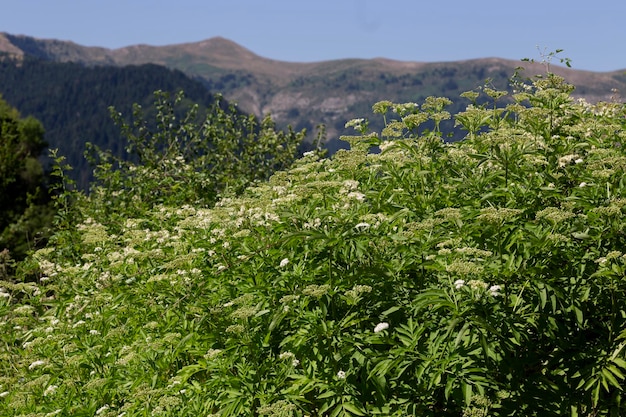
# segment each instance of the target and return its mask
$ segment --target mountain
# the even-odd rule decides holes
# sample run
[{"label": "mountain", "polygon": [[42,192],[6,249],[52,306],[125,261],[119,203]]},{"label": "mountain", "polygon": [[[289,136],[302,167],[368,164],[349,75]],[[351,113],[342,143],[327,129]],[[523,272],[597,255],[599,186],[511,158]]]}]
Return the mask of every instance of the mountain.
[{"label": "mountain", "polygon": [[45,139],[51,149],[56,147],[74,169],[72,175],[81,188],[86,188],[91,175],[91,168],[84,157],[85,143],[90,142],[119,156],[125,153],[125,143],[118,128],[110,118],[109,105],[130,118],[134,102],[140,104],[146,113],[152,112],[155,91],[160,90],[175,93],[181,90],[185,91],[186,103],[194,102],[205,108],[214,102],[214,97],[203,84],[179,71],[152,64],[121,66],[100,65],[92,67],[70,62],[53,62],[27,56],[16,59],[0,59],[0,95],[25,116],[30,115],[41,121],[46,131]]},{"label": "mountain", "polygon": [[[218,37],[199,42],[162,46],[137,45],[116,49],[83,46],[67,41],[39,39],[0,33],[0,50],[15,56],[32,56],[51,61],[80,63],[87,66],[110,65],[122,66],[152,63],[179,70],[203,83],[210,91],[223,93],[227,99],[237,102],[242,110],[261,116],[270,113],[280,127],[290,123],[295,129],[306,128],[311,131],[320,123],[325,124],[330,138],[335,138],[344,132],[344,124],[348,119],[370,116],[372,104],[383,99],[398,102],[420,101],[430,95],[447,96],[457,103],[450,110],[456,111],[468,103],[459,97],[460,93],[483,85],[488,78],[495,88],[505,88],[508,79],[522,63],[528,76],[544,73],[545,69],[541,64],[491,58],[439,63],[403,62],[386,59],[348,59],[307,63],[284,62],[261,57],[234,42]],[[583,97],[592,102],[609,99],[613,89],[626,92],[626,77],[623,71],[600,73],[552,66],[551,70],[578,87],[574,96]],[[382,120],[372,120],[372,126],[380,125]]]}]

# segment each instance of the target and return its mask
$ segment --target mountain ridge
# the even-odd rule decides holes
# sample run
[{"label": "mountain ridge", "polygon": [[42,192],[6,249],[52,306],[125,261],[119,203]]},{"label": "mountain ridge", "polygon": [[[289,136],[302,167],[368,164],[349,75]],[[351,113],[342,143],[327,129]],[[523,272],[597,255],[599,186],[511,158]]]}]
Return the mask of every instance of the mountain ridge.
[{"label": "mountain ridge", "polygon": [[[237,103],[242,110],[260,117],[269,114],[282,126],[289,124],[297,129],[306,128],[311,132],[318,124],[325,124],[329,137],[335,139],[345,132],[344,125],[348,119],[371,116],[371,105],[382,100],[397,102],[419,102],[431,95],[448,97],[457,102],[464,103],[459,94],[485,85],[487,79],[494,88],[506,88],[509,79],[520,65],[525,68],[524,74],[529,77],[546,72],[546,67],[540,63],[515,61],[496,57],[443,62],[421,62],[399,61],[383,57],[370,59],[351,58],[312,62],[286,62],[263,57],[229,39],[218,36],[199,41],[161,46],[133,45],[115,49],[81,45],[71,42],[0,33],[0,53],[30,55],[55,62],[74,62],[89,66],[106,65],[120,66],[154,64],[181,71],[190,77],[200,81],[213,93],[222,93],[227,100]],[[626,78],[624,71],[598,72],[572,69],[552,64],[549,69],[576,86],[575,96],[584,98],[591,102],[610,100],[617,90],[626,92]]]}]

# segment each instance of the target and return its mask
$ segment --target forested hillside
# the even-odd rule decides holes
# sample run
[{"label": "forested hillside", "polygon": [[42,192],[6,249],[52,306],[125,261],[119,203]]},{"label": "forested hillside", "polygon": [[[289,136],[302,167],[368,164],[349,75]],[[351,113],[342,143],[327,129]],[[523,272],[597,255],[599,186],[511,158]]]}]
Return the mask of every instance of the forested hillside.
[{"label": "forested hillside", "polygon": [[71,63],[60,63],[27,58],[17,60],[4,58],[0,62],[0,93],[7,102],[16,108],[24,115],[32,115],[44,125],[45,139],[50,148],[58,148],[60,153],[74,169],[74,175],[82,189],[87,186],[91,170],[84,156],[86,142],[92,143],[117,155],[123,155],[125,143],[119,129],[111,119],[108,108],[112,106],[127,116],[131,116],[133,103],[139,103],[148,113],[153,105],[155,91],[160,90],[174,93],[183,90],[186,97],[185,103],[194,102],[205,108],[214,102],[214,97],[201,83],[191,79],[181,72],[150,64],[136,66],[116,67],[108,66],[92,67]]}]

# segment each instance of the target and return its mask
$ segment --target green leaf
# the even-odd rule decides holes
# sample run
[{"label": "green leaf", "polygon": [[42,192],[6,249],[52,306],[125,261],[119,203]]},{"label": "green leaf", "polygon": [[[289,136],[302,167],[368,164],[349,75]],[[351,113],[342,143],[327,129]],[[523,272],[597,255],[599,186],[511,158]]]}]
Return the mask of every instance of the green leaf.
[{"label": "green leaf", "polygon": [[386,317],[395,312],[400,310],[402,308],[399,306],[394,306],[386,310],[379,315],[382,317]]},{"label": "green leaf", "polygon": [[463,326],[459,331],[455,339],[455,343],[454,344],[455,348],[459,346],[461,344],[462,340],[465,335],[465,333],[469,327],[470,326],[470,322],[466,322]]},{"label": "green leaf", "polygon": [[576,306],[573,307],[576,317],[577,322],[582,328],[583,324],[583,313],[581,309]]},{"label": "green leaf", "polygon": [[540,289],[539,293],[541,305],[541,309],[544,309],[547,303],[547,290],[545,286],[542,286]]},{"label": "green leaf", "polygon": [[594,384],[599,383],[599,379],[596,375],[588,380],[585,381],[584,379],[580,382],[578,387],[582,386],[584,384],[583,390],[588,391]]},{"label": "green leaf", "polygon": [[610,364],[609,363],[606,367],[606,369],[607,369],[617,377],[620,379],[624,379],[625,377],[623,373],[615,366]]},{"label": "green leaf", "polygon": [[[621,390],[622,390],[621,384],[619,383],[613,374],[607,368],[603,368],[601,372],[605,379],[606,380],[613,386]],[[604,385],[606,390],[609,391],[608,387],[605,383]]]},{"label": "green leaf", "polygon": [[602,384],[598,381],[595,386],[592,392],[592,403],[595,408],[598,404],[599,400],[600,389]]},{"label": "green leaf", "polygon": [[446,400],[449,400],[450,393],[451,393],[454,386],[455,378],[454,378],[451,376],[450,375],[447,379],[444,391],[444,395]]},{"label": "green leaf", "polygon": [[[336,417],[340,415],[340,414],[343,410],[342,404],[336,404],[338,405],[334,408],[329,417]],[[319,411],[322,412],[322,410]]]},{"label": "green leaf", "polygon": [[317,396],[318,399],[323,399],[332,397],[336,395],[336,394],[334,391],[330,390],[327,391]]},{"label": "green leaf", "polygon": [[367,415],[358,408],[358,407],[351,403],[343,403],[342,406],[345,410],[354,415],[360,416],[364,416]]},{"label": "green leaf", "polygon": [[626,369],[626,360],[625,360],[621,358],[614,358],[613,357],[612,362],[619,366],[623,369]]},{"label": "green leaf", "polygon": [[464,381],[461,383],[462,393],[463,391],[463,396],[466,406],[468,406],[469,408],[472,399],[473,393],[473,389],[472,385]]}]

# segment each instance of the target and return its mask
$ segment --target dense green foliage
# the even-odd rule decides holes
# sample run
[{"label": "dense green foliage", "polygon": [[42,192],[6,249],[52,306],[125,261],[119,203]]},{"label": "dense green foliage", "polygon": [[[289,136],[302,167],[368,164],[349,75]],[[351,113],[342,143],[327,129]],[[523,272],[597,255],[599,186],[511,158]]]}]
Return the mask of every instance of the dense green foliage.
[{"label": "dense green foliage", "polygon": [[112,117],[119,125],[128,145],[126,155],[118,157],[91,144],[95,178],[91,191],[97,195],[93,200],[103,203],[102,209],[105,213],[127,215],[120,207],[128,207],[149,209],[157,204],[175,205],[192,204],[199,206],[212,206],[219,196],[239,194],[254,181],[266,180],[274,172],[289,167],[293,162],[306,132],[295,132],[290,128],[285,132],[278,130],[269,115],[259,123],[254,116],[241,114],[234,105],[225,105],[219,96],[203,114],[199,114],[199,105],[190,105],[186,112],[179,116],[177,111],[185,100],[183,92],[178,93],[173,100],[167,92],[156,91],[154,106],[154,121],[150,120],[140,105],[134,105],[132,122],[126,124],[124,115],[111,107]]},{"label": "dense green foliage", "polygon": [[46,128],[45,139],[51,149],[59,149],[59,153],[67,158],[67,162],[74,168],[70,174],[81,189],[87,189],[90,181],[92,168],[84,158],[85,143],[89,142],[118,156],[125,155],[125,143],[119,129],[110,117],[108,107],[113,106],[125,114],[130,114],[134,103],[140,103],[148,111],[156,111],[151,109],[154,91],[159,90],[175,93],[182,90],[186,93],[187,101],[180,104],[199,103],[201,110],[214,104],[214,98],[201,83],[188,77],[179,71],[173,71],[157,65],[147,65],[122,67],[104,66],[88,67],[80,64],[51,62],[30,58],[17,59],[0,59],[0,92],[8,102],[22,113],[37,118]]},{"label": "dense green foliage", "polygon": [[[134,189],[114,189],[139,204],[118,204],[105,190],[77,200],[64,231],[29,262],[41,271],[36,281],[0,284],[0,414],[8,416],[367,416],[605,416],[626,414],[622,394],[626,364],[626,258],[625,185],[626,106],[617,102],[591,104],[571,99],[572,88],[552,73],[528,83],[515,82],[511,104],[498,107],[506,92],[487,88],[462,94],[472,103],[454,116],[447,111],[449,99],[429,97],[420,105],[377,102],[372,109],[386,124],[381,133],[369,132],[367,119],[351,120],[359,135],[344,138],[353,146],[328,160],[313,152],[237,197],[223,197],[212,209],[170,192],[161,204],[145,205],[140,186],[156,191],[166,179],[141,174]],[[137,138],[136,146],[146,143],[144,164],[134,167],[156,173],[150,164],[163,142],[177,146],[169,132],[180,132],[183,124]],[[439,126],[450,117],[468,133],[464,141],[445,144]],[[177,165],[174,187],[197,175],[185,158]],[[479,96],[488,98],[489,105],[475,104]]]},{"label": "dense green foliage", "polygon": [[[46,146],[43,137],[44,131],[42,125],[32,117],[22,118],[17,110],[8,105],[0,96],[0,251],[10,248],[10,254],[4,253],[0,265],[10,258],[23,258],[28,250],[45,244],[47,228],[51,224],[53,209],[48,203],[44,171],[38,159]],[[0,271],[1,278],[4,271]]]}]

